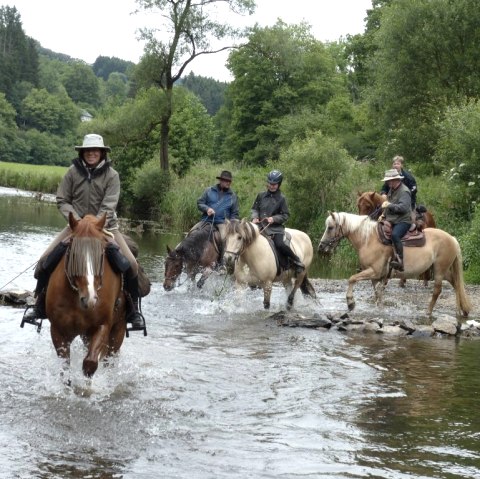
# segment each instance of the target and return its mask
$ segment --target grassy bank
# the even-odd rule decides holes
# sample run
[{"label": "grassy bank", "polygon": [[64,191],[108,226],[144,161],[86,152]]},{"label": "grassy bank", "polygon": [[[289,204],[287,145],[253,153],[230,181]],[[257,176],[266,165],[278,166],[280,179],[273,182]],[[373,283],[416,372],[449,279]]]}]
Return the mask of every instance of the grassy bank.
[{"label": "grassy bank", "polygon": [[46,193],[55,193],[59,184],[68,167],[40,165],[33,165],[14,163],[0,162],[0,186],[16,188],[31,191]]}]

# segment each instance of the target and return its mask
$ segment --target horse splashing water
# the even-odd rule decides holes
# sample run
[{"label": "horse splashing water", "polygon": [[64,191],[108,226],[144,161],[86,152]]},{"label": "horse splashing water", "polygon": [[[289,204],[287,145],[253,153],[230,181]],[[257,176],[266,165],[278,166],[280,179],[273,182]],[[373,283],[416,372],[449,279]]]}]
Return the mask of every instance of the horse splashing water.
[{"label": "horse splashing water", "polygon": [[126,330],[125,312],[126,304],[122,286],[121,274],[114,271],[105,257],[105,250],[108,240],[103,231],[106,215],[99,219],[91,215],[86,215],[82,220],[76,220],[70,212],[69,222],[72,233],[71,242],[65,255],[55,268],[50,278],[46,294],[46,312],[51,324],[51,337],[58,356],[64,359],[69,364],[71,343],[77,336],[81,337],[88,350],[83,362],[83,372],[85,376],[92,377],[98,367],[99,360],[118,352],[123,342]]},{"label": "horse splashing water", "polygon": [[[320,253],[332,253],[342,238],[347,238],[358,253],[362,271],[349,277],[346,297],[348,307],[351,311],[355,305],[353,294],[353,289],[356,282],[364,280],[371,280],[373,285],[377,303],[381,302],[384,288],[389,269],[389,263],[393,256],[393,247],[380,243],[377,233],[377,222],[372,220],[368,217],[342,212],[338,213],[330,213],[325,222],[326,227],[318,247]],[[460,247],[457,240],[445,231],[434,228],[429,228],[424,230],[426,242],[424,246],[404,248],[404,271],[398,276],[403,277],[415,277],[433,267],[434,284],[432,297],[428,307],[428,315],[431,316],[433,309],[442,290],[442,283],[445,279],[453,286],[456,296],[457,311],[466,317],[471,309],[470,301],[466,293],[463,277],[462,257]]]},{"label": "horse splashing water", "polygon": [[[384,200],[380,194],[373,191],[369,191],[362,193],[358,193],[357,198],[357,206],[359,215],[367,215],[372,219],[377,221],[383,212],[381,206]],[[421,206],[417,206],[416,210],[412,214],[412,222],[416,224],[417,228],[422,231],[425,228],[436,228],[436,222],[433,214]],[[419,276],[419,279],[423,281],[425,287],[428,286],[428,282],[432,276],[431,271],[426,271]],[[400,284],[403,288],[405,286],[406,280],[401,278]]]},{"label": "horse splashing water", "polygon": [[298,230],[286,228],[285,233],[291,235],[291,246],[293,251],[305,265],[305,270],[296,276],[292,269],[279,271],[275,254],[267,238],[261,233],[258,225],[242,219],[241,223],[237,221],[226,221],[225,246],[225,263],[233,272],[238,285],[261,286],[264,293],[264,308],[269,309],[273,282],[281,282],[288,292],[287,309],[292,307],[296,291],[300,288],[303,294],[316,298],[315,291],[307,276],[308,269],[313,259],[313,249],[311,241],[307,234]]},{"label": "horse splashing water", "polygon": [[194,231],[189,235],[173,250],[167,245],[167,255],[165,261],[165,270],[163,286],[166,291],[172,290],[175,287],[177,280],[185,268],[187,274],[187,278],[194,281],[197,274],[201,272],[201,277],[197,283],[197,287],[201,288],[210,274],[213,272],[218,263],[220,255],[219,246],[221,239],[218,231],[214,230],[212,225],[207,226]]}]

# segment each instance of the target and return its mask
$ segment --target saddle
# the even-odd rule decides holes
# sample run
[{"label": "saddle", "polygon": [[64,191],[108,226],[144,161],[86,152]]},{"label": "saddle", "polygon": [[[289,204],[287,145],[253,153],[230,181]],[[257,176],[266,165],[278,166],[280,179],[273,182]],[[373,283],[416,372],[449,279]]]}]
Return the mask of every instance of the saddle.
[{"label": "saddle", "polygon": [[[280,272],[290,269],[291,265],[290,263],[290,259],[284,255],[277,249],[273,240],[272,236],[262,233],[267,240],[271,248],[275,258],[277,270],[277,277],[282,273]],[[284,236],[284,242],[290,247],[291,239],[291,234],[285,231]]]},{"label": "saddle", "polygon": [[[425,235],[421,229],[418,229],[415,223],[412,224],[406,234],[402,238],[402,244],[406,247],[421,247],[425,245],[426,241]],[[391,237],[392,231],[392,225],[389,221],[383,220],[378,223],[377,230],[377,234],[379,239],[382,244],[387,245],[391,245],[392,243]]]},{"label": "saddle", "polygon": [[203,223],[196,228],[197,229],[192,228],[188,234],[196,231],[207,230],[211,231],[213,227],[213,231],[211,237],[212,242],[214,245],[216,251],[219,255],[221,257],[223,253],[223,242],[219,231],[216,226],[211,223],[207,222],[203,222]]}]

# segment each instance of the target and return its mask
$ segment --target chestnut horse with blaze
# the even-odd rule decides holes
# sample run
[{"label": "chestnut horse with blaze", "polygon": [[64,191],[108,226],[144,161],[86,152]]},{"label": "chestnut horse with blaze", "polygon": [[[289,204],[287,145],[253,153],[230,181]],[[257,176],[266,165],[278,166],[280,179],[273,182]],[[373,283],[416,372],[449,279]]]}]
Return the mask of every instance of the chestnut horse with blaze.
[{"label": "chestnut horse with blaze", "polygon": [[82,220],[76,220],[70,212],[69,223],[72,233],[71,242],[66,253],[51,275],[46,295],[46,312],[51,324],[51,337],[58,356],[69,364],[71,343],[77,336],[81,337],[88,350],[83,362],[83,372],[85,376],[92,377],[98,367],[99,360],[118,352],[123,342],[126,330],[125,314],[126,310],[125,297],[123,292],[121,274],[114,271],[106,258],[105,250],[108,240],[103,230],[106,219],[106,215],[99,219],[92,215],[86,215]]}]

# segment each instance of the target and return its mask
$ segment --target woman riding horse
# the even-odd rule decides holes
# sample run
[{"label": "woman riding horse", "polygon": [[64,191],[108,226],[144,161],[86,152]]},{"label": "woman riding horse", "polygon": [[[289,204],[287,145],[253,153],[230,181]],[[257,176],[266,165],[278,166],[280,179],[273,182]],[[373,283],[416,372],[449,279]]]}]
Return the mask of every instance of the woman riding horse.
[{"label": "woman riding horse", "polygon": [[[138,264],[119,229],[116,210],[120,194],[120,181],[118,173],[112,167],[107,155],[110,150],[110,146],[105,146],[102,136],[95,134],[87,134],[83,140],[83,144],[74,148],[80,153],[63,178],[57,191],[56,200],[59,210],[68,221],[70,213],[77,220],[88,214],[92,214],[99,218],[106,214],[106,228],[112,234],[122,253],[127,259],[130,267],[124,274],[124,287],[130,298],[129,304],[130,308],[126,320],[132,324],[132,330],[145,330],[145,321],[139,306]],[[57,263],[66,249],[63,242],[72,234],[69,224],[60,232],[43,254],[37,264],[35,275],[37,285],[35,291],[36,305],[25,313],[22,323],[37,324],[37,320],[46,318],[45,303],[45,295],[51,271],[45,264],[48,258],[54,256]]]}]

